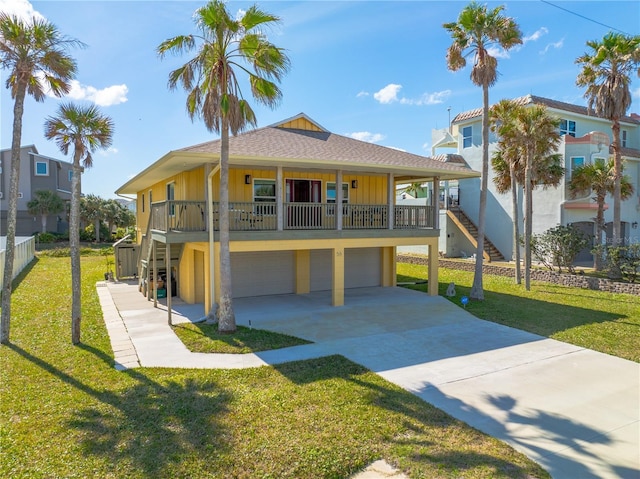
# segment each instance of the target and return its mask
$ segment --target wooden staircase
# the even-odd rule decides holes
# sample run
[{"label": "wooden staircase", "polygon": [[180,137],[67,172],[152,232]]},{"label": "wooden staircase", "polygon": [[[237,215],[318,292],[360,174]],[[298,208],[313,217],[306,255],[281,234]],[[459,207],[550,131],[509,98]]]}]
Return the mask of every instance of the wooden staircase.
[{"label": "wooden staircase", "polygon": [[[447,210],[447,214],[463,233],[469,239],[473,246],[477,248],[478,231],[476,226],[458,206],[452,206]],[[491,241],[487,237],[485,233],[484,244],[484,253],[483,257],[489,262],[494,261],[505,261],[504,257]]]},{"label": "wooden staircase", "polygon": [[[147,277],[153,280],[156,275],[153,269],[153,243],[150,239],[153,226],[150,218],[147,228],[146,234],[142,236],[138,264],[138,278],[139,290],[149,298],[151,291],[147,291]],[[170,243],[170,258],[167,262],[166,254],[166,249],[164,244],[160,247],[156,247],[156,263],[158,272],[166,272],[169,268],[166,267],[168,262],[172,266],[177,267],[183,247],[183,243]],[[172,288],[172,293],[176,294],[176,290]]]}]

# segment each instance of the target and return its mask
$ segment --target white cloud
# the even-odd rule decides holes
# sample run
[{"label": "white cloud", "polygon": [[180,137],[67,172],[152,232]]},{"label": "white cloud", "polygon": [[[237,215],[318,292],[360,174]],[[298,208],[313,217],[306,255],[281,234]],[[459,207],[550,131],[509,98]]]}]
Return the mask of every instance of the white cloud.
[{"label": "white cloud", "polygon": [[509,52],[502,48],[494,46],[490,46],[492,47],[487,48],[487,51],[490,56],[497,58],[507,59],[510,58]]},{"label": "white cloud", "polygon": [[546,27],[542,27],[539,29],[531,35],[523,37],[523,44],[525,44],[529,42],[530,41],[536,41],[542,37],[544,35],[548,33],[548,29]]},{"label": "white cloud", "polygon": [[67,96],[75,100],[86,100],[94,102],[97,106],[110,106],[126,102],[127,100],[128,87],[124,84],[110,86],[99,90],[92,86],[81,85],[77,80],[72,80],[71,85],[71,89]]},{"label": "white cloud", "polygon": [[368,97],[370,94],[368,92],[364,91],[360,91],[356,96],[357,98],[364,97]]},{"label": "white cloud", "polygon": [[119,151],[117,148],[113,147],[109,147],[109,148],[105,150],[103,149],[99,150],[99,154],[102,156],[106,157],[108,156],[117,155]]},{"label": "white cloud", "polygon": [[398,84],[390,84],[373,94],[376,100],[382,104],[389,104],[395,102],[407,105],[415,105],[419,106],[428,105],[433,105],[443,103],[446,98],[451,94],[451,90],[445,90],[438,92],[429,93],[429,92],[422,94],[419,98],[415,99],[407,98],[398,96],[402,86]]},{"label": "white cloud", "polygon": [[359,140],[371,143],[375,143],[381,141],[385,139],[385,135],[378,133],[373,133],[365,131],[359,132],[348,133],[347,136]]},{"label": "white cloud", "polygon": [[424,93],[419,99],[415,100],[403,98],[399,101],[403,104],[418,105],[418,106],[427,105],[434,105],[443,103],[451,94],[451,90],[442,90],[444,91],[429,93]]},{"label": "white cloud", "polygon": [[636,98],[640,98],[640,87],[639,87],[636,89],[631,91],[632,96]]},{"label": "white cloud", "polygon": [[0,11],[8,14],[15,15],[24,20],[29,21],[33,19],[31,18],[45,19],[45,17],[34,9],[30,2],[26,0],[0,0]]},{"label": "white cloud", "polygon": [[545,54],[552,48],[558,49],[562,48],[564,40],[564,38],[556,42],[547,44],[545,48],[539,52],[544,55]]},{"label": "white cloud", "polygon": [[397,96],[402,86],[397,84],[389,84],[377,92],[373,95],[376,100],[382,104],[387,104],[392,103],[399,100]]}]

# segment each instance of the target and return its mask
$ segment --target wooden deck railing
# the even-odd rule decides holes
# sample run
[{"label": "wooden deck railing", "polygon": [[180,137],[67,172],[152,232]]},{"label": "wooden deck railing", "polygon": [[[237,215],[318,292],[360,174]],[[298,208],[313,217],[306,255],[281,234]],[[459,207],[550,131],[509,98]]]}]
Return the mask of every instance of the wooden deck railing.
[{"label": "wooden deck railing", "polygon": [[[169,201],[152,204],[150,220],[154,230],[178,232],[206,231],[207,212],[205,202],[191,201]],[[340,207],[333,203],[283,203],[283,230],[337,230],[336,211],[340,212]],[[277,208],[275,202],[229,202],[229,231],[270,231],[277,230]],[[342,204],[342,230],[389,229],[388,205],[362,204]],[[433,228],[435,223],[435,212],[432,206],[404,206],[394,206],[393,229],[420,229]],[[213,202],[213,230],[219,230],[219,203]]]}]

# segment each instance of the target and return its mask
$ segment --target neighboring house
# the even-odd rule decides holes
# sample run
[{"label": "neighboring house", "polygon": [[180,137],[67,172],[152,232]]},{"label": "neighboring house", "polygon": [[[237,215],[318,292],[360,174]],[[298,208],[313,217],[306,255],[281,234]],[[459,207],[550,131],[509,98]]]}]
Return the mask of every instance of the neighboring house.
[{"label": "neighboring house", "polygon": [[[20,167],[16,236],[28,236],[41,231],[41,219],[28,213],[27,203],[32,199],[35,192],[39,190],[49,190],[55,192],[65,201],[71,201],[71,183],[72,167],[71,163],[40,155],[34,145],[21,146],[20,157]],[[7,227],[8,199],[10,183],[11,157],[11,149],[2,149],[0,153],[0,235],[6,235]],[[63,233],[68,230],[67,215],[63,212],[56,215],[49,215],[47,222],[47,232]]]},{"label": "neighboring house", "polygon": [[[230,242],[233,297],[332,291],[332,304],[338,306],[344,303],[344,290],[350,288],[395,285],[396,247],[404,245],[424,245],[431,251],[429,293],[435,296],[438,292],[437,271],[438,219],[436,207],[424,205],[396,206],[396,184],[477,177],[478,173],[461,164],[444,162],[333,134],[306,116],[302,114],[279,123],[230,137]],[[118,189],[118,195],[137,195],[137,224],[141,255],[140,273],[143,285],[147,276],[152,280],[154,244],[158,271],[167,273],[164,258],[171,256],[171,289],[177,288],[177,295],[188,303],[204,303],[204,311],[209,311],[213,290],[218,298],[219,275],[218,208],[220,139],[168,153]]]},{"label": "neighboring house", "polygon": [[[523,105],[541,104],[547,106],[549,112],[561,119],[560,131],[562,138],[558,151],[564,158],[565,176],[560,187],[544,190],[540,187],[534,190],[533,205],[533,233],[537,234],[557,225],[573,224],[589,235],[594,235],[597,206],[590,195],[580,198],[572,198],[568,189],[572,169],[580,165],[592,162],[597,158],[607,158],[612,155],[611,142],[611,124],[609,120],[596,117],[584,107],[535,96],[528,95],[514,100]],[[621,203],[622,236],[627,244],[640,242],[640,231],[637,226],[640,219],[640,116],[633,114],[621,119],[621,143],[625,174],[629,176],[634,187],[633,197]],[[452,121],[451,130],[434,130],[432,137],[434,149],[454,147],[472,169],[481,170],[482,154],[482,108],[458,114]],[[489,188],[486,218],[486,236],[505,257],[511,259],[513,254],[511,193],[501,194],[496,192],[493,180],[494,174],[490,165]],[[459,181],[459,202],[461,212],[448,212],[447,221],[442,223],[443,236],[460,234],[458,226],[450,219],[456,214],[465,215],[477,225],[480,179]],[[605,216],[607,240],[612,234],[612,198],[608,195]],[[592,257],[589,246],[580,255],[577,261],[591,261]],[[490,133],[490,157],[496,149],[496,136]],[[520,222],[523,217],[523,195],[520,189]],[[456,256],[455,248],[448,244],[447,255]]]}]

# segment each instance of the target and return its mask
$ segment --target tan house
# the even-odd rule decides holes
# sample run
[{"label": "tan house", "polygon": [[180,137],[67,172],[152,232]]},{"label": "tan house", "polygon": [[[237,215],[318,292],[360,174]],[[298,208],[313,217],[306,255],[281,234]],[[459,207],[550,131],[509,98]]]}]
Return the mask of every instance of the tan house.
[{"label": "tan house", "polygon": [[[472,178],[480,174],[446,155],[432,159],[330,133],[303,113],[277,124],[247,132],[230,138],[229,204],[230,210],[230,242],[233,297],[306,293],[325,290],[332,292],[332,306],[344,305],[344,289],[363,287],[390,287],[396,284],[396,246],[426,245],[430,254],[428,294],[436,295],[438,291],[437,273],[439,228],[437,206],[403,206],[395,204],[396,184]],[[118,189],[116,194],[137,195],[137,222],[141,256],[139,270],[141,285],[157,284],[153,271],[164,273],[169,304],[174,293],[187,303],[202,303],[206,313],[219,293],[218,207],[220,140],[205,143],[169,152]],[[168,259],[171,273],[166,275]]]}]

